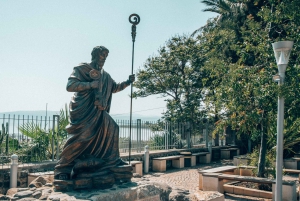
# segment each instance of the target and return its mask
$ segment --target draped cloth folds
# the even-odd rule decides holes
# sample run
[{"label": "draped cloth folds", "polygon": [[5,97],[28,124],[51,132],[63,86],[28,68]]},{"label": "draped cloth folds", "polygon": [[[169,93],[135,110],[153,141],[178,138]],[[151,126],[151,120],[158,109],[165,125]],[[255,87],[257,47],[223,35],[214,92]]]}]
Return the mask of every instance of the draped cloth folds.
[{"label": "draped cloth folds", "polygon": [[[95,81],[89,77],[89,72],[93,69],[88,63],[84,63],[76,67],[75,66],[71,75],[68,80],[67,88],[70,87],[75,91],[74,95],[71,100],[69,107],[70,115],[70,122],[66,129],[69,135],[71,136],[67,141],[62,152],[59,160],[55,168],[57,169],[67,167],[74,165],[74,161],[83,155],[90,155],[94,157],[103,159],[105,162],[104,166],[109,167],[117,165],[121,162],[120,158],[118,145],[119,139],[119,127],[109,114],[110,107],[112,98],[112,94],[122,90],[128,86],[129,82],[123,82],[118,84],[112,79],[108,73],[104,71],[99,79],[101,89],[76,90],[86,83]],[[95,104],[95,96],[99,97],[100,106]]]}]

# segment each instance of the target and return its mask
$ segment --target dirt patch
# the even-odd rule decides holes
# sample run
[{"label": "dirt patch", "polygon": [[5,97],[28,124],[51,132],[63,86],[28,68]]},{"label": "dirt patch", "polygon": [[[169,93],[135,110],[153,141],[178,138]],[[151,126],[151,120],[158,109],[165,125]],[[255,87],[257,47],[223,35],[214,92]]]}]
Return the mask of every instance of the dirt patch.
[{"label": "dirt patch", "polygon": [[270,184],[261,184],[250,182],[238,182],[232,185],[237,186],[248,188],[254,189],[267,191],[272,192],[272,185]]}]

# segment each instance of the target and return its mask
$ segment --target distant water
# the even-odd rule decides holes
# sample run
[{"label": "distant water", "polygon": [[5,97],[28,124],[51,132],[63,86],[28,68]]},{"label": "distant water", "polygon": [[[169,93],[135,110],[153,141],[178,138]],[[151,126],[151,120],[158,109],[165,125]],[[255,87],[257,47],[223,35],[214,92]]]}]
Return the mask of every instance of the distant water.
[{"label": "distant water", "polygon": [[[52,118],[53,120],[53,115],[59,115],[60,111],[47,111],[47,117],[45,111],[16,111],[12,112],[8,112],[0,113],[0,130],[2,124],[6,125],[7,122],[9,125],[8,131],[11,136],[20,136],[21,134],[19,130],[19,126],[24,125],[29,123],[33,123],[40,126],[42,128],[47,130],[52,129],[53,125]],[[137,139],[137,119],[141,119],[142,125],[141,132],[142,136],[153,135],[153,132],[147,127],[145,123],[148,122],[155,123],[160,117],[150,116],[135,115],[132,119],[132,135],[133,139]],[[123,115],[112,115],[112,116],[120,127],[120,137],[128,137],[130,132],[129,125],[129,116]]]}]

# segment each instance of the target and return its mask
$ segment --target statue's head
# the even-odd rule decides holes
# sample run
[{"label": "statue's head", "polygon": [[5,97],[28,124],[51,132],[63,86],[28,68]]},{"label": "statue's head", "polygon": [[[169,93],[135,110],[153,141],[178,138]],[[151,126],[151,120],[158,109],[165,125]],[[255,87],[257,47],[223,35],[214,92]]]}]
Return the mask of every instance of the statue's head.
[{"label": "statue's head", "polygon": [[92,57],[92,62],[93,62],[99,65],[100,68],[102,68],[105,62],[106,58],[108,55],[109,51],[106,47],[102,46],[97,46],[95,47],[94,47],[91,53]]}]

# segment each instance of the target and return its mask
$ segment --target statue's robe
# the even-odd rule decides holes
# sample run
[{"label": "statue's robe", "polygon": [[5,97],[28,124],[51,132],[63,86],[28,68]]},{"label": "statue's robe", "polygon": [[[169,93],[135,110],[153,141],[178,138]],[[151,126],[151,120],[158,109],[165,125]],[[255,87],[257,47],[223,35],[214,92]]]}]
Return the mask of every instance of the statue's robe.
[{"label": "statue's robe", "polygon": [[[103,71],[99,79],[100,85],[99,89],[91,89],[85,90],[85,86],[90,86],[90,84],[93,80],[88,73],[93,69],[88,63],[84,63],[76,67],[75,66],[71,75],[68,80],[67,89],[69,91],[74,91],[75,93],[71,100],[69,107],[70,111],[70,123],[66,129],[70,137],[65,144],[64,149],[56,166],[56,170],[61,168],[69,170],[74,164],[74,160],[78,159],[81,156],[92,156],[96,158],[100,158],[105,161],[104,168],[118,165],[123,161],[120,159],[118,141],[119,143],[119,127],[109,114],[112,98],[112,94],[120,91],[127,87],[130,83],[127,81],[117,84],[107,72]],[[99,99],[100,106],[95,105],[95,95],[101,98]],[[60,173],[68,173],[64,171],[58,171]]]}]

